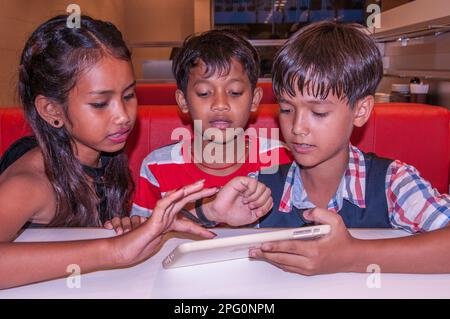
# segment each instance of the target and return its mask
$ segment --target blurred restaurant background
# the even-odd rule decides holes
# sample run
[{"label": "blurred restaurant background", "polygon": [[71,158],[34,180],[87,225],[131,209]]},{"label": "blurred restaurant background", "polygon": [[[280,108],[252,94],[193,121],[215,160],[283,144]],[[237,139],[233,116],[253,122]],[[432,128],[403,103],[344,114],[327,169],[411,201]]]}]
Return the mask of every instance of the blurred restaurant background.
[{"label": "blurred restaurant background", "polygon": [[261,54],[261,82],[269,82],[273,56],[290,35],[310,23],[322,20],[335,20],[344,23],[358,23],[364,25],[377,42],[383,55],[384,77],[378,89],[376,99],[380,102],[421,102],[450,108],[450,0],[444,0],[157,0],[0,0],[0,106],[13,106],[19,104],[16,96],[17,70],[20,53],[30,32],[45,20],[57,14],[65,13],[68,5],[74,3],[80,6],[81,13],[112,22],[121,30],[133,53],[133,59],[136,76],[139,83],[157,83],[174,82],[171,72],[171,62],[183,40],[189,35],[214,28],[238,30],[249,39]]}]

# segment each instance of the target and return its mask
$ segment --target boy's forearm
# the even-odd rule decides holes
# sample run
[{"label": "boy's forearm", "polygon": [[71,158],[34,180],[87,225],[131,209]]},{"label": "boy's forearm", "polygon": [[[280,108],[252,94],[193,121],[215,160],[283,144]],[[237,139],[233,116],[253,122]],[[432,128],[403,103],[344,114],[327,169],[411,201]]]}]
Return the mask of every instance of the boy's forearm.
[{"label": "boy's forearm", "polygon": [[367,272],[368,266],[374,264],[379,266],[382,273],[450,273],[450,226],[443,229],[417,235],[399,238],[390,239],[368,240],[357,240],[353,248],[354,261],[348,270],[354,272]]},{"label": "boy's forearm", "polygon": [[[201,208],[205,217],[209,220],[215,222],[220,222],[214,213],[213,208],[212,208],[214,200],[216,199],[216,195],[207,198],[203,198],[201,201]],[[185,209],[186,209],[192,214],[198,218],[195,206],[195,203],[191,203],[187,205],[186,204]]]},{"label": "boy's forearm", "polygon": [[78,265],[81,273],[82,274],[103,269],[113,268],[116,262],[114,254],[111,251],[110,241],[105,239],[83,241],[46,243],[0,243],[0,289],[18,286],[30,283],[54,279],[64,277],[68,277],[72,273],[66,268],[70,265]]}]

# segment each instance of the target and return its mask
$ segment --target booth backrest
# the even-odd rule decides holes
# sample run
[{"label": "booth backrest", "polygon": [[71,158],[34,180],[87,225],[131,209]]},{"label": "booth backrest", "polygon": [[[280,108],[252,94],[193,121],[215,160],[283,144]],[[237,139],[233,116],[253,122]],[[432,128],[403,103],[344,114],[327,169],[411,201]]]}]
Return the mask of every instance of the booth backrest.
[{"label": "booth backrest", "polygon": [[[377,104],[367,124],[362,128],[355,129],[351,139],[353,144],[367,152],[374,152],[381,156],[400,160],[416,167],[426,179],[441,192],[447,193],[449,188],[450,140],[450,112],[444,108],[417,104],[392,104]],[[138,118],[134,131],[129,139],[126,150],[130,159],[130,167],[137,178],[141,162],[148,153],[159,147],[179,140],[179,136],[171,136],[175,128],[185,128],[192,132],[189,118],[179,112],[176,105],[139,105]],[[30,129],[25,122],[21,108],[0,108],[0,152],[3,153],[10,144],[20,137],[30,133]],[[255,128],[264,133],[264,129],[278,128],[278,104],[273,104],[260,105],[258,112],[251,117],[249,126]]]},{"label": "booth backrest", "polygon": [[[149,84],[138,84],[136,87],[136,94],[138,101],[139,105],[176,105],[175,95],[175,91],[178,89],[175,83],[151,83]],[[261,104],[272,104],[277,103],[274,95],[272,89],[272,84],[269,82],[262,82],[257,84],[263,91],[263,95],[262,99]]]}]

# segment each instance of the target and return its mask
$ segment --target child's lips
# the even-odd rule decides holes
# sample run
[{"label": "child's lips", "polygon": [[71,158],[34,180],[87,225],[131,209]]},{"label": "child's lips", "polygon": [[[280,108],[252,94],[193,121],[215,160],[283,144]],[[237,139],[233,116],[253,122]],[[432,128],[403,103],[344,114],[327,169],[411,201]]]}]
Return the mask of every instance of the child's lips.
[{"label": "child's lips", "polygon": [[310,152],[316,149],[316,146],[314,145],[309,144],[305,143],[293,143],[292,145],[294,150],[296,153],[305,154]]},{"label": "child's lips", "polygon": [[108,135],[108,139],[115,143],[122,143],[126,141],[131,131],[131,129],[129,128],[125,128],[115,133]]},{"label": "child's lips", "polygon": [[232,122],[228,120],[213,120],[209,122],[212,127],[217,128],[223,130],[227,128],[231,127]]}]

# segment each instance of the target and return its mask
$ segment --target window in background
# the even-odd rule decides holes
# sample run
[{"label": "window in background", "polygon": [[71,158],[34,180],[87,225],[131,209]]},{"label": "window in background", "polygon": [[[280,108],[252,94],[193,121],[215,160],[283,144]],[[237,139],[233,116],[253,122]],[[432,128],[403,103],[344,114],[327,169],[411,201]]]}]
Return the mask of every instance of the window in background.
[{"label": "window in background", "polygon": [[302,27],[310,23],[323,20],[331,20],[340,21],[344,23],[364,23],[366,15],[365,9],[367,4],[373,1],[361,0],[214,0],[213,10],[214,22],[214,28],[226,28],[237,29],[250,39],[286,39],[293,33]]},{"label": "window in background", "polygon": [[213,0],[213,9],[214,29],[233,29],[250,39],[259,52],[261,59],[261,78],[270,79],[273,59],[277,51],[287,38],[301,28],[311,23],[324,20],[332,20],[344,23],[357,23],[364,24],[368,15],[366,11],[367,5],[374,3],[380,3],[376,0]]}]

